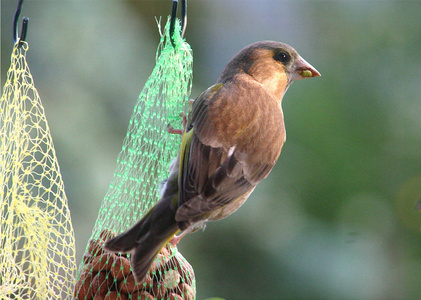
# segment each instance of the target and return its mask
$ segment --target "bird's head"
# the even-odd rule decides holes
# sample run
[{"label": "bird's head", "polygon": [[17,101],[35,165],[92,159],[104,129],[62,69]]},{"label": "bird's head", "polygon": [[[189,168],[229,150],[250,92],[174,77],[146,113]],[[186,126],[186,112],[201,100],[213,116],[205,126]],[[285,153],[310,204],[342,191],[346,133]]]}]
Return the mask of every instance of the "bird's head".
[{"label": "bird's head", "polygon": [[234,79],[235,75],[246,74],[250,76],[256,81],[260,83],[269,91],[275,95],[282,98],[287,89],[292,82],[297,80],[321,76],[319,72],[301,57],[294,48],[284,43],[272,41],[262,41],[251,44],[239,51],[229,62],[219,77],[218,82],[225,82]]}]

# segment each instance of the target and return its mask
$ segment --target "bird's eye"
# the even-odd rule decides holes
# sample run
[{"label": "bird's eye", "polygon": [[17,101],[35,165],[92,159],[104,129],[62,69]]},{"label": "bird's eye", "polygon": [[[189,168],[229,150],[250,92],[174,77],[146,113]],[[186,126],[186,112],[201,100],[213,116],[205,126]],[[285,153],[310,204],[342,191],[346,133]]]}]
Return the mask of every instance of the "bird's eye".
[{"label": "bird's eye", "polygon": [[287,53],[282,51],[276,54],[275,55],[274,59],[283,63],[285,63],[289,61],[290,59],[290,55]]}]

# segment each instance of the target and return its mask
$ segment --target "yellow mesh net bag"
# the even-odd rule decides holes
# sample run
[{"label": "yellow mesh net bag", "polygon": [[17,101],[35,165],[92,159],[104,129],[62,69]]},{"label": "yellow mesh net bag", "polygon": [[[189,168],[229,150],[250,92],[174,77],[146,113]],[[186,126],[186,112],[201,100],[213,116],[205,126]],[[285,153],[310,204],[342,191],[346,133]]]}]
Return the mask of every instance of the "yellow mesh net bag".
[{"label": "yellow mesh net bag", "polygon": [[11,64],[0,102],[0,250],[0,299],[71,299],[76,275],[74,235],[65,191],[52,139],[42,104],[26,61],[27,43],[22,42],[20,47],[16,42],[11,58]]}]

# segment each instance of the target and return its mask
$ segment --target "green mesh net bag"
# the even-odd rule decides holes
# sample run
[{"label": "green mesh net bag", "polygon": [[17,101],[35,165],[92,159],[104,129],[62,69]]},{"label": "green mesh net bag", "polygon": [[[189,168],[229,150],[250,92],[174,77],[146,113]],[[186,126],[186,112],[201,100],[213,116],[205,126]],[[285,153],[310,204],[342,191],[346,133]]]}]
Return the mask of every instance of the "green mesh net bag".
[{"label": "green mesh net bag", "polygon": [[22,43],[22,48],[16,43],[13,50],[10,67],[0,102],[0,257],[0,299],[68,299],[72,297],[76,274],[74,235],[64,187],[52,139],[42,104],[26,61],[27,43]]},{"label": "green mesh net bag", "polygon": [[122,149],[117,160],[117,167],[107,193],[102,203],[96,223],[79,270],[79,275],[75,290],[75,298],[83,299],[195,299],[195,283],[193,269],[176,248],[169,244],[158,254],[143,283],[136,283],[132,274],[128,255],[117,255],[104,251],[103,246],[105,241],[130,227],[143,216],[159,198],[161,182],[167,177],[171,160],[176,157],[181,141],[180,135],[167,133],[167,125],[179,129],[182,125],[182,112],[190,94],[192,74],[192,56],[191,47],[179,36],[180,26],[176,21],[174,40],[175,48],[171,43],[169,36],[170,24],[168,20],[161,37],[156,56],[156,65],[141,93],[132,115]]}]

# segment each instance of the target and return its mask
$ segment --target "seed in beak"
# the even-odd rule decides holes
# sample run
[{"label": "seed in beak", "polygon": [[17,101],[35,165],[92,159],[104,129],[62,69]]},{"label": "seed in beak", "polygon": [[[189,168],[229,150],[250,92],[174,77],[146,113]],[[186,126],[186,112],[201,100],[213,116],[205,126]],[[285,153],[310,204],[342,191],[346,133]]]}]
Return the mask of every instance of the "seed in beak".
[{"label": "seed in beak", "polygon": [[312,77],[313,75],[311,71],[309,70],[303,70],[301,74],[303,77]]}]

